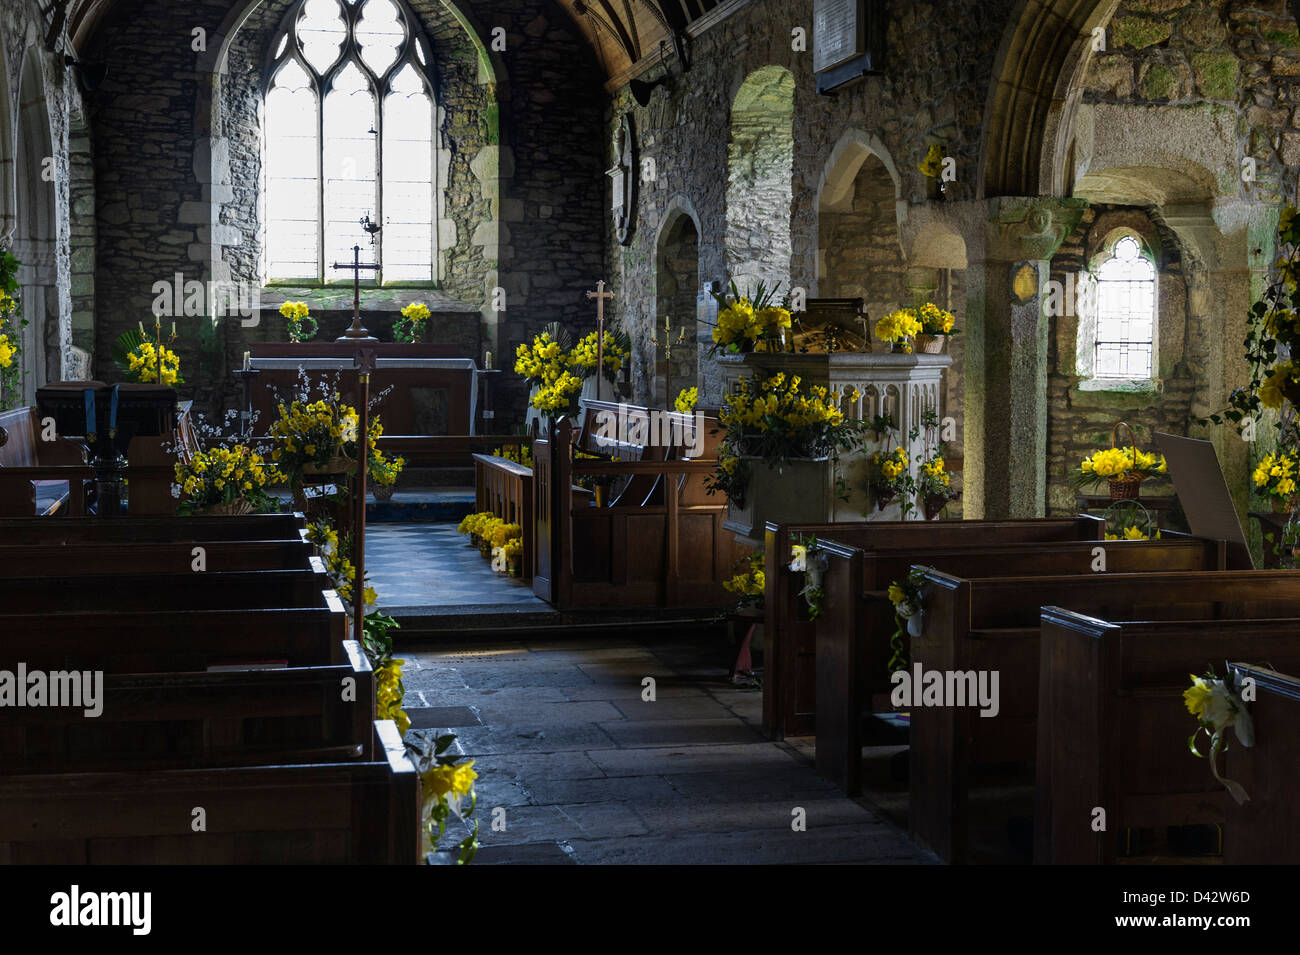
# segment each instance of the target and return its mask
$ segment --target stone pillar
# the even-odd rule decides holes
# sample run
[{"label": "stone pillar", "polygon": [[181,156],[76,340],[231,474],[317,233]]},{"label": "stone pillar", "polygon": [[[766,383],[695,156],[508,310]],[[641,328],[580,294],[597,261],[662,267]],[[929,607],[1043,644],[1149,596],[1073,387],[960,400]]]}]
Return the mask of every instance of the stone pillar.
[{"label": "stone pillar", "polygon": [[1082,200],[999,198],[990,201],[982,232],[970,243],[967,282],[963,515],[974,520],[1043,517],[1046,499],[1048,323],[1043,312],[1052,255],[1081,219],[1086,203]]}]

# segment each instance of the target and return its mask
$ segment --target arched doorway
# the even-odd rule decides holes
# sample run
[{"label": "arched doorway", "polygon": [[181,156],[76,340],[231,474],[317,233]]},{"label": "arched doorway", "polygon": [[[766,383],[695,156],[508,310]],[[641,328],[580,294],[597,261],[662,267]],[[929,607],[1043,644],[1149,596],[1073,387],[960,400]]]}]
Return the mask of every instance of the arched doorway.
[{"label": "arched doorway", "polygon": [[691,215],[679,208],[668,213],[660,233],[656,250],[656,294],[655,339],[659,344],[656,356],[656,377],[649,390],[654,406],[670,408],[681,389],[698,386],[697,299],[699,288],[699,230]]},{"label": "arched doorway", "polygon": [[779,66],[766,66],[747,76],[733,101],[728,152],[726,254],[727,270],[743,293],[761,281],[770,287],[778,282],[788,286],[790,277],[793,143],[794,78],[788,69]]}]

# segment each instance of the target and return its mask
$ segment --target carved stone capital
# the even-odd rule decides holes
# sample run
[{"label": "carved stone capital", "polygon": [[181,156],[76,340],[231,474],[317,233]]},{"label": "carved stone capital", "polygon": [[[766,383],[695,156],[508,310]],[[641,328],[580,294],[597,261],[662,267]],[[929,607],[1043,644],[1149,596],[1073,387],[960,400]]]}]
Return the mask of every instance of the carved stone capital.
[{"label": "carved stone capital", "polygon": [[1050,259],[1064,241],[1078,225],[1089,203],[1082,199],[1030,198],[1000,197],[989,201],[989,215],[987,220],[984,251],[986,261],[1012,262]]}]

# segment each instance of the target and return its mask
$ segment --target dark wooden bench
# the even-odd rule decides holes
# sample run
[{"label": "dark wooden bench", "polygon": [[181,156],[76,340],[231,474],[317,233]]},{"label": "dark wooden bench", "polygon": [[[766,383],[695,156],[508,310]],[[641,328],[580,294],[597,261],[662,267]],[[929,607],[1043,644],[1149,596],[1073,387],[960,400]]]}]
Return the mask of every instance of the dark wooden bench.
[{"label": "dark wooden bench", "polygon": [[40,441],[41,427],[35,408],[24,407],[0,414],[0,517],[41,517],[66,513],[81,515],[85,513],[85,484],[95,476],[88,464],[84,447],[75,442],[59,438],[51,442]]},{"label": "dark wooden bench", "polygon": [[829,541],[823,545],[830,562],[823,582],[825,613],[815,626],[817,669],[816,761],[819,773],[850,793],[859,791],[863,739],[862,720],[871,713],[890,709],[890,640],[896,629],[894,610],[886,592],[890,583],[906,577],[913,565],[932,567],[958,577],[1085,575],[1094,573],[1098,548],[1103,548],[1108,573],[1226,570],[1227,550],[1225,543],[1169,534],[1164,540],[1123,542],[1059,541],[931,548],[911,547],[865,551]]},{"label": "dark wooden bench", "polygon": [[355,641],[344,641],[345,664],[253,671],[106,675],[96,717],[76,707],[7,707],[0,709],[0,773],[88,772],[368,760],[374,755],[371,725],[376,715],[375,679],[368,659]]},{"label": "dark wooden bench", "polygon": [[928,571],[923,635],[912,639],[912,666],[940,672],[999,671],[1000,706],[997,718],[982,718],[973,707],[911,707],[909,764],[911,827],[916,840],[946,859],[963,862],[966,853],[968,777],[971,766],[982,763],[1032,763],[1037,745],[1041,607],[1064,606],[1085,614],[1120,620],[1204,620],[1300,616],[1300,572],[1228,572],[1146,573],[964,579],[936,571]]},{"label": "dark wooden bench", "polygon": [[[1222,675],[1231,656],[1269,660],[1287,669],[1300,669],[1300,619],[1113,622],[1049,606],[1042,610],[1035,818],[1035,862],[1043,863],[1090,864],[1116,862],[1122,830],[1224,822],[1226,791],[1212,776],[1208,763],[1188,751],[1187,740],[1196,726],[1182,699],[1191,674],[1202,674],[1211,664]],[[1230,581],[1204,589],[1204,595],[1217,594],[1230,604],[1238,598],[1236,586]],[[1093,832],[1094,809],[1106,811],[1106,831]],[[1232,752],[1240,748],[1229,729]],[[1300,609],[1299,593],[1291,604]]]},{"label": "dark wooden bench", "polygon": [[1096,540],[1104,536],[1104,522],[1096,518],[1082,517],[1067,519],[1037,519],[1009,521],[868,522],[803,525],[767,525],[765,539],[765,589],[763,711],[763,729],[772,738],[810,735],[815,731],[816,689],[816,628],[808,618],[804,599],[798,595],[803,586],[802,575],[789,572],[791,545],[798,539],[830,540],[847,547],[870,550],[1069,540]]},{"label": "dark wooden bench", "polygon": [[121,543],[172,542],[195,540],[279,540],[300,538],[306,523],[302,514],[276,514],[239,517],[153,517],[110,519],[70,517],[56,521],[33,519],[0,519],[0,545],[117,542]]},{"label": "dark wooden bench", "polygon": [[[9,776],[0,780],[0,864],[226,864],[417,863],[420,852],[421,782],[391,721],[376,721],[374,725],[376,760],[340,763]],[[202,810],[203,831],[195,831],[197,810]]]},{"label": "dark wooden bench", "polygon": [[158,574],[132,573],[81,575],[7,576],[0,579],[0,619],[11,614],[56,613],[79,610],[153,612],[252,609],[283,607],[325,607],[323,592],[334,587],[320,557],[309,557],[309,566],[303,570],[219,571]]},{"label": "dark wooden bench", "polygon": [[1251,799],[1240,806],[1230,797],[1224,797],[1225,815],[1224,862],[1230,864],[1300,864],[1300,805],[1297,801],[1297,770],[1300,766],[1300,678],[1255,664],[1233,663],[1229,668],[1238,680],[1253,679],[1255,700],[1248,704],[1255,731],[1254,747],[1242,747],[1229,729],[1230,748],[1224,757],[1223,775],[1241,784]]},{"label": "dark wooden bench", "polygon": [[201,539],[177,542],[151,542],[131,544],[124,566],[123,545],[111,542],[92,544],[0,544],[0,575],[109,575],[124,568],[135,574],[181,574],[195,565],[195,548],[201,548],[208,572],[300,569],[308,567],[316,548],[299,537],[289,540],[247,540],[221,541]]}]

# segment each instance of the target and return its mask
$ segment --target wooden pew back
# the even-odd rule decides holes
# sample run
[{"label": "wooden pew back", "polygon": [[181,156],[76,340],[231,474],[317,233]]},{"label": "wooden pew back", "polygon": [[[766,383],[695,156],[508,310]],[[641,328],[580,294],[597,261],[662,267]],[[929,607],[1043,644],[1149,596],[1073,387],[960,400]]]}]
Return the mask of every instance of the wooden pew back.
[{"label": "wooden pew back", "polygon": [[[1230,797],[1225,797],[1224,861],[1228,864],[1300,864],[1300,805],[1296,804],[1297,769],[1300,765],[1300,678],[1278,671],[1284,664],[1274,660],[1271,667],[1235,662],[1228,668],[1239,683],[1246,677],[1254,681],[1255,701],[1248,704],[1255,731],[1255,745],[1249,749],[1240,745],[1230,729],[1231,747],[1224,756],[1223,775],[1241,784],[1251,799],[1240,806]],[[1300,673],[1299,667],[1289,673]]]},{"label": "wooden pew back", "polygon": [[985,720],[970,708],[915,707],[911,719],[911,814],[914,836],[946,859],[961,860],[965,854],[967,771],[974,762],[1031,761],[1036,747],[1040,656],[1040,614],[1043,606],[1066,606],[1083,613],[1111,619],[1220,620],[1300,616],[1300,573],[1265,571],[1103,574],[1071,576],[964,579],[931,570],[926,575],[926,604],[922,636],[912,639],[912,666],[928,671],[999,671],[1001,692],[999,717]]},{"label": "wooden pew back", "polygon": [[[1224,822],[1225,789],[1213,778],[1208,765],[1188,751],[1187,739],[1196,725],[1182,700],[1191,673],[1202,673],[1211,665],[1221,674],[1230,655],[1269,660],[1288,668],[1300,668],[1300,620],[1255,619],[1194,621],[1113,622],[1053,607],[1042,609],[1042,658],[1040,666],[1035,857],[1037,863],[1114,863],[1119,833],[1127,829]],[[1089,823],[1095,806],[1107,810],[1107,832],[1094,832]]]},{"label": "wooden pew back", "polygon": [[[130,569],[137,574],[174,574],[192,568],[196,559],[195,548],[201,548],[208,572],[300,569],[309,567],[315,547],[300,538],[291,540],[197,541],[139,543],[131,545]],[[112,543],[96,544],[0,545],[0,575],[48,575],[56,574],[82,576],[110,575],[121,566],[121,547]]]},{"label": "wooden pew back", "polygon": [[816,694],[816,630],[804,611],[801,576],[788,571],[790,549],[795,540],[813,538],[863,550],[935,547],[1045,541],[1096,540],[1104,536],[1105,521],[1088,518],[995,521],[874,522],[803,525],[767,525],[765,537],[765,665],[763,695],[763,728],[773,738],[812,734],[815,726]]}]

